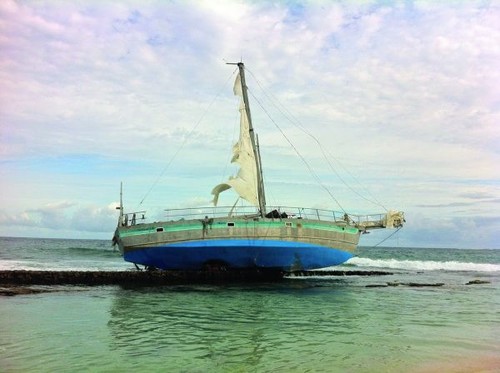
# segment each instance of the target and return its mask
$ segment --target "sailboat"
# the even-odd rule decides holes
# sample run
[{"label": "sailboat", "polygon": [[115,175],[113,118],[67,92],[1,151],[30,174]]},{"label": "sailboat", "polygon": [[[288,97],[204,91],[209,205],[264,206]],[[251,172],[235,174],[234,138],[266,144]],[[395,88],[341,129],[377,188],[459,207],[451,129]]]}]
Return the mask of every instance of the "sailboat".
[{"label": "sailboat", "polygon": [[[240,130],[239,139],[233,148],[232,161],[240,166],[237,175],[212,188],[213,206],[205,208],[166,210],[167,219],[152,223],[143,223],[144,211],[125,213],[121,191],[118,223],[113,240],[119,247],[125,261],[151,268],[167,270],[200,270],[213,268],[224,269],[260,269],[290,272],[317,269],[339,265],[354,256],[361,234],[373,229],[403,227],[404,213],[400,211],[390,211],[373,215],[357,215],[305,207],[274,207],[266,205],[261,158],[253,127],[245,78],[245,65],[241,62],[236,64],[239,70],[234,85],[234,94],[240,97]],[[232,188],[240,198],[248,202],[247,207],[223,207],[217,206],[220,193]]]}]

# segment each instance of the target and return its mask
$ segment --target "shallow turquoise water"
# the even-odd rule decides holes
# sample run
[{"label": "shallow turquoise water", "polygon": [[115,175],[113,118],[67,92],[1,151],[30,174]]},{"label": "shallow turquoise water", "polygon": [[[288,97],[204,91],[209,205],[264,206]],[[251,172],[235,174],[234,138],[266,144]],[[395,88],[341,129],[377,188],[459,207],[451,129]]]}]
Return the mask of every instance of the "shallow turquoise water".
[{"label": "shallow turquoise water", "polygon": [[[129,371],[216,372],[420,372],[423,362],[433,361],[460,365],[462,361],[485,360],[499,364],[500,287],[497,252],[466,250],[458,253],[442,250],[441,255],[420,249],[378,248],[365,253],[360,249],[360,258],[351,267],[363,269],[361,264],[381,267],[399,265],[392,276],[289,279],[281,283],[250,285],[201,285],[136,288],[106,287],[60,287],[58,292],[0,298],[0,372],[37,372],[80,371],[102,372]],[[113,253],[89,254],[89,249],[79,248],[71,260],[80,257],[85,264],[94,256],[99,263],[110,261],[110,267],[115,268]],[[405,286],[374,288],[365,285],[401,282],[445,283],[442,287],[417,288]],[[483,285],[464,285],[476,277],[491,282]],[[446,270],[428,270],[437,263],[457,268]],[[43,266],[42,255],[32,260]],[[17,258],[3,259],[23,262],[24,254]],[[69,251],[63,243],[57,250]],[[50,257],[57,255],[47,249]],[[414,265],[421,269],[407,269]]]},{"label": "shallow turquoise water", "polygon": [[128,289],[110,287],[87,289],[75,288],[60,292],[0,299],[1,371],[63,371],[69,368],[90,371],[128,371],[134,369],[200,372],[211,371],[269,372],[274,371],[331,371],[346,372],[401,371],[414,369],[421,361],[459,358],[464,355],[495,355],[500,347],[497,340],[499,299],[491,296],[490,286],[459,288],[414,289],[401,287],[371,288],[356,285],[355,279],[347,281],[292,280],[285,283],[253,286],[194,286]]}]

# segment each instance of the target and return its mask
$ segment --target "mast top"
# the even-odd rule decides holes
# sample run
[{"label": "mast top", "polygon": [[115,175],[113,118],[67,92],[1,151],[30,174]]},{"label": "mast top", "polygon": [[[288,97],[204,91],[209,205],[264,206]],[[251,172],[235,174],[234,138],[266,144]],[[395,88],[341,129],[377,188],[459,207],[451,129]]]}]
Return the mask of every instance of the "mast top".
[{"label": "mast top", "polygon": [[244,68],[244,63],[242,62],[230,63],[232,62],[226,62],[227,65],[235,65],[239,67],[240,69],[243,68]]}]

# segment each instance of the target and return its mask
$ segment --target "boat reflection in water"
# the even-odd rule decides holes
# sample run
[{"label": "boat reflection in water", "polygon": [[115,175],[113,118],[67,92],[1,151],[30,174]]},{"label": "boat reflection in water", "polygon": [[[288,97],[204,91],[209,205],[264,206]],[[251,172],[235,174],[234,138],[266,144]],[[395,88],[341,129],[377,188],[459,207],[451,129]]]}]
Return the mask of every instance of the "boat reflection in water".
[{"label": "boat reflection in water", "polygon": [[317,286],[321,282],[300,280],[277,284],[263,284],[224,286],[206,285],[165,287],[119,290],[113,303],[108,325],[112,338],[111,350],[119,350],[124,359],[119,366],[135,366],[134,357],[138,357],[143,365],[140,369],[168,369],[174,371],[214,371],[222,367],[229,371],[270,371],[281,368],[298,369],[304,364],[317,367],[316,361],[349,358],[347,351],[338,350],[332,343],[349,343],[352,334],[360,332],[346,315],[351,315],[355,306],[340,285],[344,280],[329,280],[328,286]]}]

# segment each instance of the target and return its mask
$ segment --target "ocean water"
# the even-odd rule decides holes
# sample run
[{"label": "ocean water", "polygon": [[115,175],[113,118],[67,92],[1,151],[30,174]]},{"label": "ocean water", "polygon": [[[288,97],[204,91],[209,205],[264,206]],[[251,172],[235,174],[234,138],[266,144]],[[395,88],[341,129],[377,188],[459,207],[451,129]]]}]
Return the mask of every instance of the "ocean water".
[{"label": "ocean water", "polygon": [[[376,247],[359,249],[358,256],[350,260],[342,269],[392,271],[390,276],[319,276],[303,278],[293,277],[278,283],[139,287],[104,286],[100,287],[61,286],[49,288],[53,292],[0,298],[0,372],[126,372],[130,371],[165,372],[500,372],[500,250],[468,250]],[[124,262],[107,241],[0,238],[0,269],[103,270],[134,270],[133,265]],[[438,287],[411,287],[408,283],[445,284]],[[465,285],[476,278],[489,283]],[[388,283],[401,285],[381,287]]]}]

